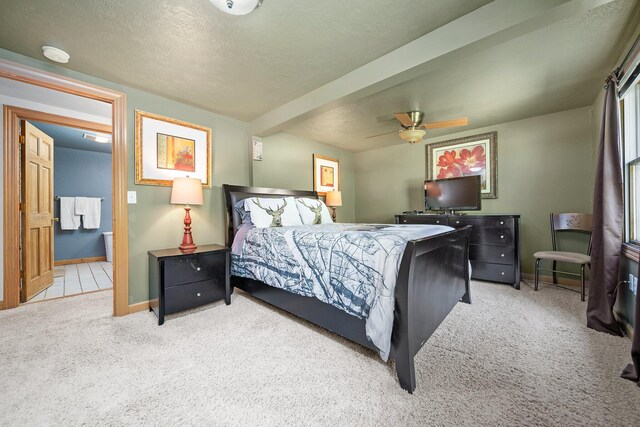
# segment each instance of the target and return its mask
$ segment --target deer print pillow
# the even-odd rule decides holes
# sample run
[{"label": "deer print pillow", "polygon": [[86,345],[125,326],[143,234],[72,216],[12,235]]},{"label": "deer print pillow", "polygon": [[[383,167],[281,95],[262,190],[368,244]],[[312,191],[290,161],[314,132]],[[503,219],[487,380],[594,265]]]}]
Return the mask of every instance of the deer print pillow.
[{"label": "deer print pillow", "polygon": [[244,209],[250,213],[251,221],[258,228],[274,227],[302,225],[301,219],[297,209],[294,197],[274,198],[260,198],[254,197],[245,199]]},{"label": "deer print pillow", "polygon": [[303,224],[307,225],[333,223],[331,215],[327,207],[323,201],[315,199],[305,198],[297,198],[296,202],[301,219]]}]

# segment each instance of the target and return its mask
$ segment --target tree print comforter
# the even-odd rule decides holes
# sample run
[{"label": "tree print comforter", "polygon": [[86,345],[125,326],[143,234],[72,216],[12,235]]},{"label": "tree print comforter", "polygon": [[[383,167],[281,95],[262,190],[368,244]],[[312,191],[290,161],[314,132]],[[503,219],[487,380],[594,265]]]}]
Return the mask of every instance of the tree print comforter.
[{"label": "tree print comforter", "polygon": [[394,317],[394,305],[395,285],[401,260],[407,241],[442,233],[453,229],[445,226],[424,225],[320,224],[314,225],[244,229],[236,235],[232,257],[231,271],[233,275],[249,278],[298,294],[319,299],[357,317],[366,319],[366,337],[376,346],[383,360],[388,360]]}]

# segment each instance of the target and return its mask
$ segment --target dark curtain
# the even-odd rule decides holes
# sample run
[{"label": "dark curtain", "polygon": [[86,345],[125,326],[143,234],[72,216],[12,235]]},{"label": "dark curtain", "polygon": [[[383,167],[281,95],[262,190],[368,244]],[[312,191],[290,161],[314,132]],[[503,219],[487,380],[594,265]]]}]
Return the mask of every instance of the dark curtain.
[{"label": "dark curtain", "polygon": [[622,336],[622,331],[613,314],[613,307],[616,301],[619,267],[619,260],[623,238],[624,207],[623,202],[623,182],[621,164],[619,118],[619,107],[616,72],[614,72],[607,80],[596,171],[596,177],[593,202],[593,229],[591,263],[591,278],[587,308],[587,326],[596,330]]},{"label": "dark curtain", "polygon": [[[623,371],[621,377],[637,382],[640,388],[640,331],[639,327],[640,323],[640,293],[636,293],[635,328],[632,344],[631,353],[633,364],[629,364]],[[638,272],[638,276],[640,276],[640,266],[639,264]]]}]

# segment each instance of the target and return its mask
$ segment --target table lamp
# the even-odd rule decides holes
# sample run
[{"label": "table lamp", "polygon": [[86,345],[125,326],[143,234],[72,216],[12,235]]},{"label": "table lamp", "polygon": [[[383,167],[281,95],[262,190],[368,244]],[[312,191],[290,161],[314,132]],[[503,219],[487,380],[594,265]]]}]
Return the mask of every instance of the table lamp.
[{"label": "table lamp", "polygon": [[194,252],[197,248],[193,241],[191,231],[190,205],[203,205],[203,194],[201,179],[185,177],[186,178],[175,178],[173,181],[170,204],[185,204],[184,231],[182,243],[178,248],[184,253],[189,253]]},{"label": "table lamp", "polygon": [[326,191],[326,197],[325,204],[332,209],[332,219],[335,223],[336,219],[336,207],[342,206],[342,199],[340,191]]}]

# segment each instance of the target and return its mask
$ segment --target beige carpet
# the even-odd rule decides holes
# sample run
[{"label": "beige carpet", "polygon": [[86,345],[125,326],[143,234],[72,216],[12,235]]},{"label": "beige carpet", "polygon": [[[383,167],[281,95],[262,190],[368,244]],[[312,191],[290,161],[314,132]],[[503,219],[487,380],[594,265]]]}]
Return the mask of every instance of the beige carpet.
[{"label": "beige carpet", "polygon": [[375,354],[236,292],[231,307],[220,303],[171,317],[159,328],[152,313],[142,312],[122,318],[111,318],[111,293],[102,292],[25,306],[0,313],[0,365],[4,371],[0,378],[0,423],[4,425],[166,425],[171,424],[244,425],[301,425],[640,425],[640,388],[618,376],[629,359],[630,341],[585,329],[584,305],[576,293],[547,287],[535,294],[527,285],[519,292],[501,284],[473,283],[474,305],[459,304],[417,356],[417,391],[411,396],[399,388],[392,365],[381,362]]}]

